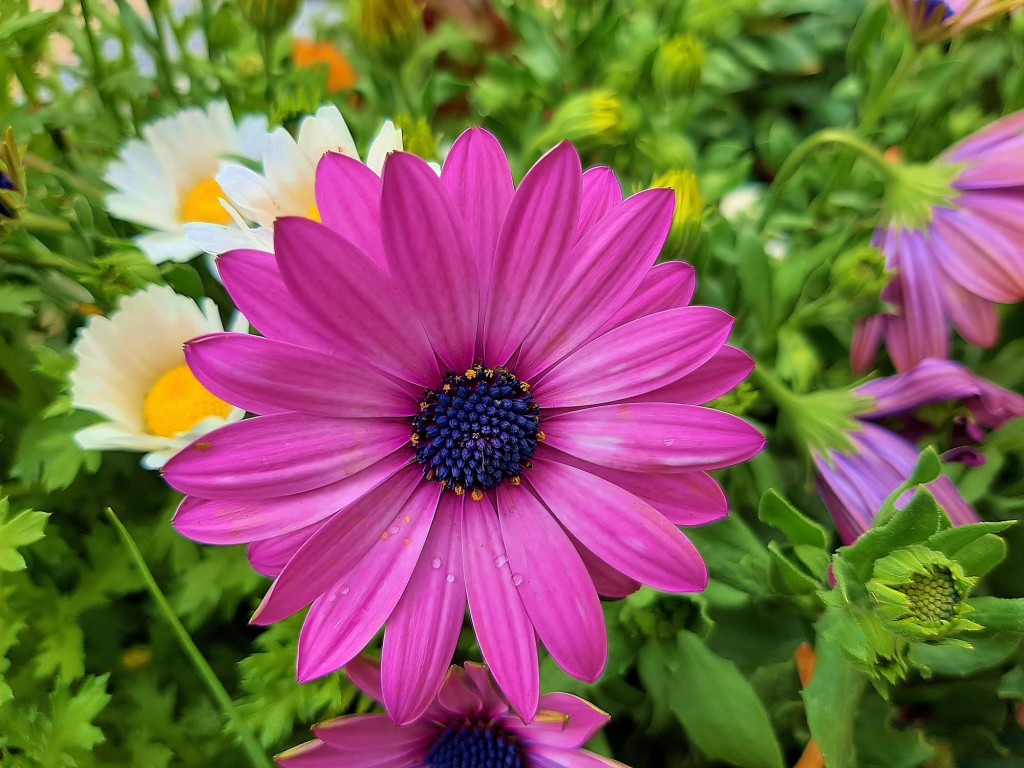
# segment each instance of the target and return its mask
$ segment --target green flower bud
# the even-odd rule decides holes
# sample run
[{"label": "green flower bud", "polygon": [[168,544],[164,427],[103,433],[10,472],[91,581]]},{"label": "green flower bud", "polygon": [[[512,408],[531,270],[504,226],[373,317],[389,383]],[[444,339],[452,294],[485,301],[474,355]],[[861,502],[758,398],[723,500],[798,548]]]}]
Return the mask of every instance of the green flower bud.
[{"label": "green flower bud", "polygon": [[275,33],[280,31],[290,23],[298,8],[299,0],[239,0],[239,6],[243,15],[253,28],[262,33]]},{"label": "green flower bud", "polygon": [[928,164],[892,165],[889,183],[886,190],[885,213],[890,226],[908,229],[922,229],[930,223],[935,209],[939,207],[951,207],[958,194],[952,184],[963,170],[962,166],[938,161]]},{"label": "green flower bud", "polygon": [[582,148],[618,145],[636,123],[637,117],[633,108],[625,104],[613,91],[599,89],[571,96],[558,107],[547,129],[538,136],[537,143],[542,146],[565,139]]},{"label": "green flower bud", "polygon": [[408,115],[400,115],[395,118],[395,124],[402,132],[404,151],[414,154],[424,159],[431,160],[437,156],[437,144],[430,125],[424,117],[415,119]]},{"label": "green flower bud", "polygon": [[696,90],[700,83],[706,56],[705,47],[695,35],[681,35],[665,41],[656,54],[652,71],[653,82],[657,91],[670,96],[689,96]]},{"label": "green flower bud", "polygon": [[888,285],[892,274],[886,271],[885,256],[877,249],[870,246],[862,246],[843,253],[833,264],[831,272],[832,284],[840,296],[859,305],[869,305],[873,308],[879,304],[882,291]]},{"label": "green flower bud", "polygon": [[675,195],[675,209],[670,232],[662,253],[663,258],[671,260],[690,260],[696,251],[700,241],[702,227],[706,212],[701,193],[697,176],[690,171],[682,170],[675,170],[664,173],[653,180],[652,187],[662,187],[672,189]]},{"label": "green flower bud", "polygon": [[413,0],[362,0],[358,20],[358,27],[362,36],[371,43],[380,44],[392,42],[410,35],[418,28],[420,21],[420,12]]},{"label": "green flower bud", "polygon": [[911,545],[876,561],[871,579],[866,586],[874,604],[875,613],[890,631],[913,638],[930,639],[960,632],[981,629],[980,625],[964,617],[972,610],[965,602],[977,579],[966,576],[960,564],[945,555],[920,545]]}]

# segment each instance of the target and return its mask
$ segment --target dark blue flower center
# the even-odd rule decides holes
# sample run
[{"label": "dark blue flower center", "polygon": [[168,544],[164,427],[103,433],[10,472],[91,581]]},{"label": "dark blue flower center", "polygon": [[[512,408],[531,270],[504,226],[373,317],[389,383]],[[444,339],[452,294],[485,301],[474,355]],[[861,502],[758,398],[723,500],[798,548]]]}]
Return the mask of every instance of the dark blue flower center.
[{"label": "dark blue flower center", "polygon": [[459,495],[469,491],[474,499],[481,500],[484,492],[497,486],[506,480],[518,485],[522,468],[529,468],[539,440],[545,439],[539,428],[539,408],[530,392],[530,386],[505,368],[488,368],[478,365],[460,375],[448,371],[438,389],[426,390],[420,404],[420,414],[413,419],[412,443],[428,480],[440,482]]},{"label": "dark blue flower center", "polygon": [[6,173],[0,172],[0,189],[11,190],[15,189],[13,182],[10,178]]},{"label": "dark blue flower center", "polygon": [[945,0],[917,0],[918,6],[923,5],[925,10],[924,16],[925,20],[930,20],[937,18],[944,21],[952,16],[955,13]]},{"label": "dark blue flower center", "polygon": [[467,723],[447,727],[432,746],[424,761],[427,768],[523,768],[524,764],[523,757],[516,740],[511,736],[492,726]]}]

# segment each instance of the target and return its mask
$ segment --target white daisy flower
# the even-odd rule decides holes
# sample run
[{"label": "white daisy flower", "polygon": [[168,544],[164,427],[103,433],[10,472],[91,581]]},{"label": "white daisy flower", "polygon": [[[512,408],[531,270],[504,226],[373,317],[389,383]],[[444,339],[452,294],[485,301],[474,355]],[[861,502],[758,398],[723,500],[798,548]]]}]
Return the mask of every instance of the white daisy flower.
[{"label": "white daisy flower", "polygon": [[[237,248],[251,248],[273,251],[273,223],[280,216],[303,216],[318,219],[314,190],[315,173],[318,162],[327,151],[336,152],[358,159],[358,152],[346,122],[336,106],[323,106],[314,115],[304,118],[299,125],[297,139],[282,127],[265,136],[262,153],[263,174],[236,163],[225,162],[215,179],[228,201],[224,208],[235,222],[225,227],[226,222],[187,224],[185,230],[192,243],[208,253],[216,255]],[[387,120],[368,150],[365,164],[379,176],[388,154],[403,149],[402,132]],[[254,222],[256,226],[251,229],[242,219]]]},{"label": "white daisy flower", "polygon": [[143,127],[143,138],[129,140],[103,177],[115,189],[106,198],[107,210],[115,217],[157,230],[137,237],[134,241],[153,263],[187,261],[201,252],[184,234],[185,222],[203,221],[225,224],[232,220],[219,201],[223,193],[215,177],[225,157],[236,155],[257,160],[261,141],[268,127],[264,116],[246,116],[236,126],[226,101],[210,103],[206,108],[189,108]]},{"label": "white daisy flower", "polygon": [[[146,452],[141,464],[148,469],[157,469],[194,439],[228,422],[240,420],[245,413],[216,398],[199,383],[185,363],[183,343],[192,338],[224,330],[215,304],[208,298],[200,305],[165,286],[152,286],[121,300],[119,308],[108,317],[91,316],[71,347],[78,364],[71,376],[72,405],[102,415],[106,420],[76,432],[75,441],[84,450],[122,450]],[[242,319],[233,330],[248,330]]]}]

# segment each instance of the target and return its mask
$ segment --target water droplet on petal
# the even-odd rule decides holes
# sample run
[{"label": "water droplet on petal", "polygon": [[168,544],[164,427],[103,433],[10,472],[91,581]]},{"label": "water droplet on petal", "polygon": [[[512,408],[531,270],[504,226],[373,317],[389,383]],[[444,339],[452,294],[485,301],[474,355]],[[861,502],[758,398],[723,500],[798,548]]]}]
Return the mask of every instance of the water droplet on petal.
[{"label": "water droplet on petal", "polygon": [[393,525],[389,530],[389,531],[392,535],[396,535],[398,534],[400,530],[400,526],[396,525]]},{"label": "water droplet on petal", "polygon": [[348,585],[344,585],[340,587],[339,592],[341,595],[345,595],[349,594],[350,590],[350,588]]},{"label": "water droplet on petal", "polygon": [[512,574],[512,582],[515,586],[519,586],[523,583],[524,579],[522,574]]},{"label": "water droplet on petal", "polygon": [[435,557],[431,562],[431,567],[436,570],[441,568],[442,562],[441,558]]},{"label": "water droplet on petal", "polygon": [[446,581],[449,583],[454,583],[455,581],[455,575],[452,573],[448,573],[446,577]]},{"label": "water droplet on petal", "polygon": [[494,559],[494,563],[496,567],[500,568],[507,564],[508,560],[507,556],[501,555]]},{"label": "water droplet on petal", "polygon": [[675,444],[676,440],[673,438],[667,438],[662,441],[664,446],[669,447],[673,446]]}]

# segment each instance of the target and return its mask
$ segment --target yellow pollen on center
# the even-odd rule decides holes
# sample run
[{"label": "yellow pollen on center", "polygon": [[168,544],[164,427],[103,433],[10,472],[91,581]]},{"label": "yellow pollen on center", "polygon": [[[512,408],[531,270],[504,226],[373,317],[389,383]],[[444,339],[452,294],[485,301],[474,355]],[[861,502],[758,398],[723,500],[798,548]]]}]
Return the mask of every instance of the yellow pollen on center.
[{"label": "yellow pollen on center", "polygon": [[322,219],[317,205],[313,203],[305,217],[320,223],[322,223]]},{"label": "yellow pollen on center", "polygon": [[143,413],[146,428],[151,434],[162,437],[176,437],[188,432],[205,419],[212,417],[226,418],[233,409],[230,405],[216,397],[203,387],[186,365],[181,365],[168,371],[160,377],[150,390],[145,399]]},{"label": "yellow pollen on center", "polygon": [[220,203],[220,198],[227,197],[213,176],[201,181],[192,188],[185,197],[181,207],[181,217],[183,222],[201,222],[219,224],[229,224],[232,220],[231,216]]}]

